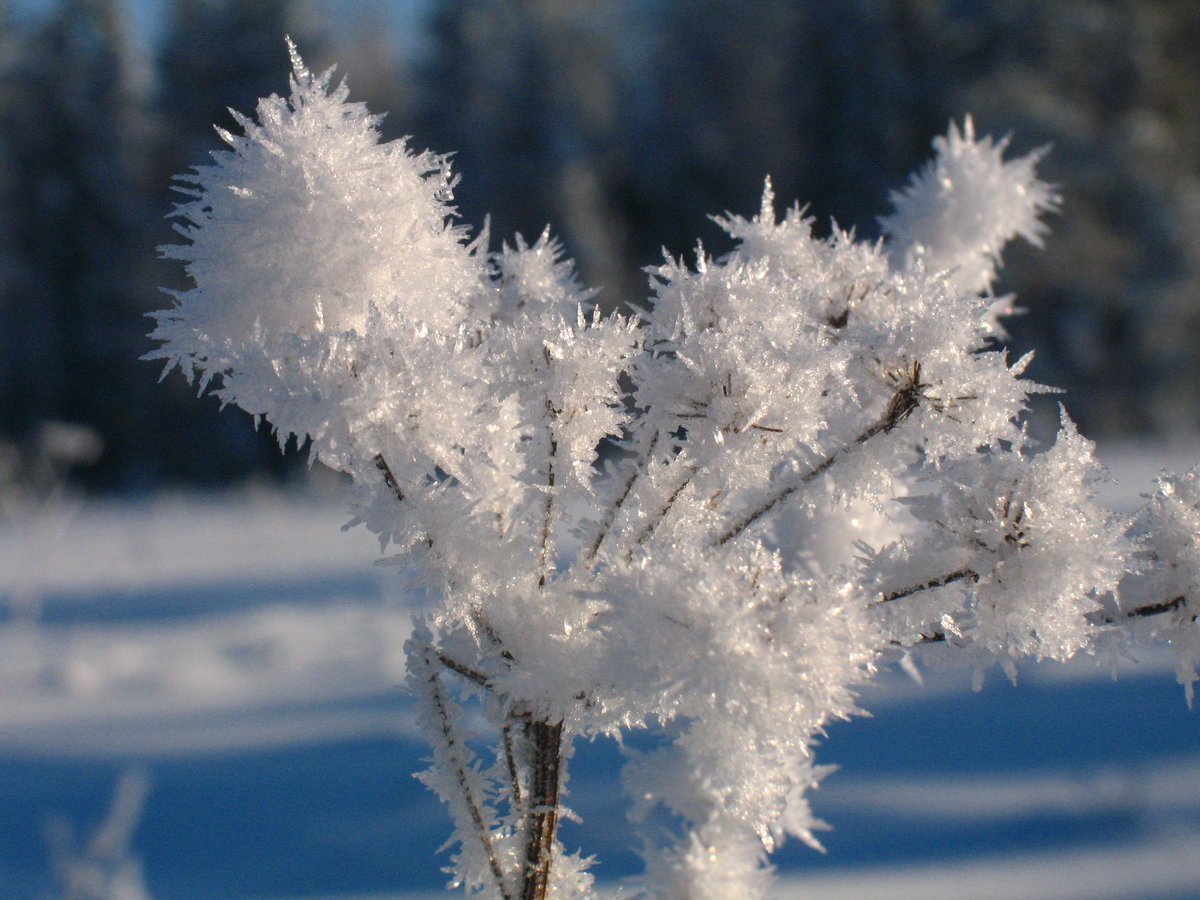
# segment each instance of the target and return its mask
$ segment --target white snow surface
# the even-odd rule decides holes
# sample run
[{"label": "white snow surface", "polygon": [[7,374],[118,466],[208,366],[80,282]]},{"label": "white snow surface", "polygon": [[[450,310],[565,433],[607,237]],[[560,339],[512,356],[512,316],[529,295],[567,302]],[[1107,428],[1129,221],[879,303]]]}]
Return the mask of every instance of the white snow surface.
[{"label": "white snow surface", "polygon": [[810,900],[957,900],[1097,900],[1101,898],[1190,897],[1200,890],[1200,875],[1197,871],[1195,852],[1200,832],[1184,832],[1158,840],[1124,846],[957,862],[943,862],[930,866],[894,867],[816,877],[781,878],[774,897]]},{"label": "white snow surface", "polygon": [[82,600],[99,592],[176,587],[180,585],[232,581],[258,583],[340,572],[362,572],[378,554],[378,540],[363,529],[340,530],[349,519],[346,500],[334,494],[262,490],[222,495],[194,494],[167,495],[144,502],[99,501],[88,503],[65,503],[0,528],[0,584],[6,593],[18,588],[41,593],[69,592]]},{"label": "white snow surface", "polygon": [[404,646],[411,628],[411,604],[394,599],[401,581],[393,569],[374,568],[379,542],[362,529],[341,531],[348,518],[344,499],[320,495],[253,492],[219,496],[172,496],[145,503],[104,502],[47,509],[0,529],[0,590],[11,616],[0,628],[0,749],[51,755],[197,752],[406,731],[411,727],[403,706]]}]

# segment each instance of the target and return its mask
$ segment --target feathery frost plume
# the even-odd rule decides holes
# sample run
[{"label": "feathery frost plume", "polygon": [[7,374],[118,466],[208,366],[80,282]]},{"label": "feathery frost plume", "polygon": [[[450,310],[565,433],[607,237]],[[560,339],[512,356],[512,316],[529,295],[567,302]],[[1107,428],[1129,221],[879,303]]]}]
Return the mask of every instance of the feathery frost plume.
[{"label": "feathery frost plume", "polygon": [[1010,139],[995,141],[988,136],[976,141],[973,120],[967,116],[961,129],[952,122],[948,134],[934,139],[935,158],[911,177],[908,186],[889,195],[895,211],[880,220],[895,258],[907,267],[921,259],[928,270],[949,272],[949,280],[964,291],[989,292],[995,280],[1003,246],[1018,235],[1039,248],[1047,228],[1039,217],[1059,207],[1058,194],[1035,176],[1035,167],[1045,149],[1006,162],[1003,157]]}]

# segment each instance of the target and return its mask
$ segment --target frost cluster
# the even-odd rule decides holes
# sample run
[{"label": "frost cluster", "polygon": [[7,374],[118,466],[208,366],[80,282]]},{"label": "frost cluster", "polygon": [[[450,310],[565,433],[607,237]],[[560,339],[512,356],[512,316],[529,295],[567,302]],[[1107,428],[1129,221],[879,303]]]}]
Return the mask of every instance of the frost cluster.
[{"label": "frost cluster", "polygon": [[[454,883],[494,897],[587,895],[588,861],[558,845],[568,764],[576,738],[654,731],[656,749],[629,750],[623,778],[632,820],[642,828],[649,897],[761,896],[769,887],[768,853],[789,835],[819,848],[806,793],[826,772],[811,756],[826,724],[856,713],[855,691],[880,668],[929,644],[970,657],[979,669],[1028,657],[1067,660],[1122,623],[1155,619],[1181,647],[1181,674],[1200,654],[1192,602],[1200,575],[1196,476],[1167,481],[1146,515],[1156,535],[1148,545],[1091,499],[1100,470],[1066,414],[1055,446],[1037,455],[1018,421],[1034,385],[998,343],[992,287],[1003,246],[1017,236],[1037,242],[1056,194],[1034,176],[1036,155],[1005,161],[1005,143],[975,138],[970,121],[935,141],[936,158],[893,198],[878,244],[839,230],[823,238],[798,206],[779,213],[768,181],[758,215],[717,219],[737,245],[728,255],[666,260],[650,272],[652,297],[637,316],[602,316],[550,234],[490,251],[487,231],[472,239],[450,206],[455,182],[445,157],[379,141],[377,120],[326,75],[310,74],[294,51],[290,97],[267,97],[213,162],[183,179],[191,198],[176,209],[183,241],[164,252],[185,262],[193,287],[156,315],[160,357],[287,436],[310,439],[313,458],[354,476],[357,517],[423,579],[431,604],[409,647],[410,676],[435,753],[425,781],[446,800],[455,821]],[[479,699],[496,734],[490,750],[468,735],[461,704]],[[1117,590],[1132,567],[1149,597],[1140,607],[1118,606]]]}]

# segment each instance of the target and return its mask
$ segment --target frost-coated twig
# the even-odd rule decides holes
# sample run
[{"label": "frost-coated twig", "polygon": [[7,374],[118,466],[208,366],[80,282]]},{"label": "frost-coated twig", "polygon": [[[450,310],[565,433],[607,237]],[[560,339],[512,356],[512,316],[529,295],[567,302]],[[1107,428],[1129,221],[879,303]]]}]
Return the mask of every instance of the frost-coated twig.
[{"label": "frost-coated twig", "polygon": [[937,643],[942,643],[946,642],[947,638],[945,633],[941,631],[935,631],[931,632],[922,632],[915,641],[910,644],[898,639],[893,639],[889,641],[890,645],[898,647],[912,647]]},{"label": "frost-coated twig", "polygon": [[890,602],[914,595],[921,592],[934,589],[964,580],[979,581],[979,576],[972,568],[964,567],[948,574],[930,579],[922,583],[893,591],[883,594],[877,602],[881,604]]},{"label": "frost-coated twig", "polygon": [[490,688],[489,682],[486,676],[474,669],[453,659],[439,650],[436,654],[437,658],[443,666],[452,671],[485,688]]},{"label": "frost-coated twig", "polygon": [[580,558],[584,564],[590,566],[594,562],[618,515],[631,494],[635,485],[651,462],[654,450],[659,439],[659,433],[656,429],[644,450],[638,457],[633,471],[628,477],[621,492],[607,510],[602,520],[597,533]]},{"label": "frost-coated twig", "polygon": [[[1168,600],[1144,605],[1125,611],[1123,617],[1105,616],[1100,620],[1103,625],[1113,625],[1118,623],[1123,619],[1151,618],[1174,611],[1184,606],[1187,602],[1186,596],[1180,595]],[[1200,613],[1190,617],[1194,623],[1200,617]]]},{"label": "frost-coated twig", "polygon": [[558,453],[558,442],[555,430],[558,412],[548,399],[546,402],[547,426],[549,436],[548,457],[546,473],[546,489],[540,539],[538,588],[544,588],[549,577],[553,564],[554,493],[556,488],[556,460]]},{"label": "frost-coated twig", "polygon": [[515,755],[511,722],[506,720],[501,730],[505,760],[510,780],[514,817],[519,821],[524,821],[526,814],[524,807],[522,790]]},{"label": "frost-coated twig", "polygon": [[657,513],[646,522],[633,539],[627,549],[627,554],[632,554],[635,547],[644,545],[653,535],[657,528],[667,517],[678,499],[689,485],[697,472],[696,465],[688,465],[684,476],[672,490]]},{"label": "frost-coated twig", "polygon": [[392,470],[385,457],[381,454],[376,454],[373,459],[373,463],[382,472],[386,485],[395,497],[397,501],[402,502],[405,500],[405,496]]},{"label": "frost-coated twig", "polygon": [[[384,481],[387,487],[397,501],[403,503],[406,497],[386,458],[381,454],[376,454],[372,461],[377,469],[383,474]],[[432,536],[425,535],[424,542],[427,548],[432,550],[434,543]]]},{"label": "frost-coated twig", "polygon": [[445,755],[461,793],[472,827],[480,842],[487,858],[489,867],[495,879],[498,892],[504,900],[512,900],[512,895],[508,890],[490,832],[484,820],[481,807],[471,788],[467,775],[467,762],[460,751],[464,744],[455,734],[447,702],[443,692],[437,669],[433,662],[433,649],[427,648],[425,656],[430,694],[439,722]]},{"label": "frost-coated twig", "polygon": [[1186,603],[1186,597],[1181,595],[1169,600],[1164,601],[1135,608],[1126,612],[1126,618],[1147,617],[1166,613],[1177,609]]},{"label": "frost-coated twig", "polygon": [[840,459],[880,434],[889,432],[916,409],[920,401],[919,365],[915,364],[913,380],[897,389],[890,400],[887,410],[881,418],[857,436],[849,443],[830,454],[794,481],[778,489],[764,502],[723,531],[713,543],[717,546],[722,546],[737,537],[799,489],[811,483],[826,472]]}]

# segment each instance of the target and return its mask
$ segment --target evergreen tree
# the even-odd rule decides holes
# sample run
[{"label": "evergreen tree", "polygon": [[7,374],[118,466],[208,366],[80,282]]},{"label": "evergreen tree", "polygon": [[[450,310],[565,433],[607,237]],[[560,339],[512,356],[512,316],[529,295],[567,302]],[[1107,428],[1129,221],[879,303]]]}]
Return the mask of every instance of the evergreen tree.
[{"label": "evergreen tree", "polygon": [[136,367],[127,365],[127,354],[142,344],[138,329],[153,283],[146,260],[148,204],[146,149],[153,135],[145,104],[152,85],[149,69],[118,0],[65,0],[45,23],[23,38],[7,70],[4,108],[7,166],[8,258],[12,261],[5,293],[6,314],[4,400],[5,430],[22,437],[43,419],[63,419],[96,427],[113,450],[100,477],[117,478],[144,431]]}]

